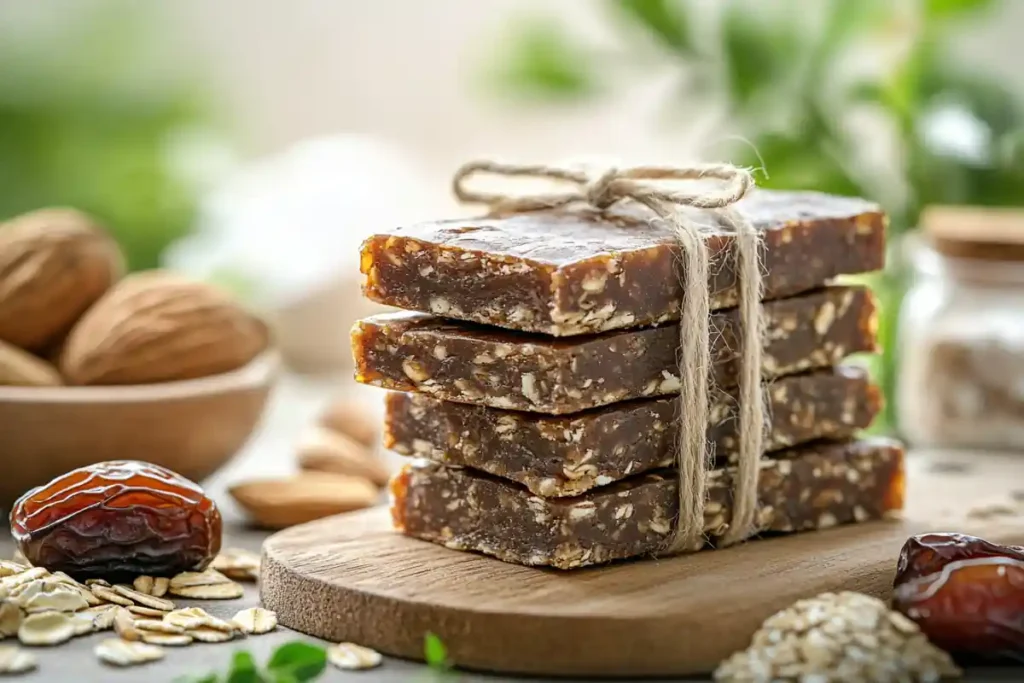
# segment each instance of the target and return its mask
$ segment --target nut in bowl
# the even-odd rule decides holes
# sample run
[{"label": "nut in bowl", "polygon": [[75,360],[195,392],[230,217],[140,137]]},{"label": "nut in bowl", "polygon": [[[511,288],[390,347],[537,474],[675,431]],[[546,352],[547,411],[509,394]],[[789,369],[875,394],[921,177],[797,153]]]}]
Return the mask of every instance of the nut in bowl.
[{"label": "nut in bowl", "polygon": [[[141,459],[176,471],[199,482],[221,467],[243,446],[259,422],[279,364],[266,324],[216,287],[164,271],[137,272],[122,277],[120,250],[91,219],[70,210],[44,210],[0,224],[0,434],[4,434],[4,457],[9,466],[0,488],[0,508],[7,508],[23,492],[70,470],[105,460]],[[58,274],[49,268],[26,269],[29,264],[72,264]]]}]

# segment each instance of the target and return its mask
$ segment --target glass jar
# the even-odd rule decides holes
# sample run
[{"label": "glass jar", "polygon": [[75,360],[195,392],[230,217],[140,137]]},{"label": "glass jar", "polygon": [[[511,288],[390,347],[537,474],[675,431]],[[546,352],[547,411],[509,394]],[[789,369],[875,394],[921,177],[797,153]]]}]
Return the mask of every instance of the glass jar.
[{"label": "glass jar", "polygon": [[931,216],[938,227],[930,231],[922,224],[924,239],[913,247],[914,280],[902,303],[899,331],[897,413],[904,436],[915,446],[943,448],[1024,449],[1024,214],[1000,212],[997,217],[959,212]]}]

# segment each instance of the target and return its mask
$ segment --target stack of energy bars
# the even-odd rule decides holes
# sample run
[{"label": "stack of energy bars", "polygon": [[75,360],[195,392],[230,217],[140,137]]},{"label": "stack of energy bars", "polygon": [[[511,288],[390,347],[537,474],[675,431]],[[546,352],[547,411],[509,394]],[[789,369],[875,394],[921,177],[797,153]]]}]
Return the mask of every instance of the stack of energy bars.
[{"label": "stack of energy bars", "polygon": [[[678,247],[669,229],[628,207],[599,213],[579,210],[424,223],[369,237],[360,257],[366,297],[406,310],[358,321],[352,333],[358,381],[392,390],[387,398],[385,446],[414,458],[392,479],[392,513],[397,528],[409,536],[522,564],[567,569],[655,553],[667,543],[678,509],[675,451],[679,406],[678,319],[682,294],[678,271]],[[876,351],[876,307],[870,291],[861,286],[831,284],[837,276],[882,268],[886,218],[878,207],[862,200],[817,194],[758,190],[736,205],[762,234],[764,347],[762,369],[768,413],[758,489],[758,526],[763,535],[819,529],[885,517],[903,508],[903,448],[890,440],[854,438],[881,409],[881,395],[862,369],[839,364],[850,354]],[[707,434],[715,456],[705,509],[706,544],[712,547],[731,522],[731,464],[737,455],[736,393],[740,337],[732,235],[713,213],[707,213],[712,330],[711,417]]]}]

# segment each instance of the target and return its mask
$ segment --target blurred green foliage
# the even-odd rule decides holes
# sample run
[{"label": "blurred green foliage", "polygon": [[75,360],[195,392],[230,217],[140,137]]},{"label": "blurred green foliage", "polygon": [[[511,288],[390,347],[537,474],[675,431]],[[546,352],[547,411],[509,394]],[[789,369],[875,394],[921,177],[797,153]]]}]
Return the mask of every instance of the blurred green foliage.
[{"label": "blurred green foliage", "polygon": [[175,168],[171,159],[174,136],[185,128],[205,120],[203,100],[193,82],[183,78],[158,48],[166,45],[154,4],[146,2],[84,2],[67,17],[46,16],[42,3],[0,30],[0,220],[44,206],[70,205],[95,215],[123,245],[132,269],[155,267],[165,246],[188,232],[195,207],[195,189]]},{"label": "blurred green foliage", "polygon": [[[503,94],[524,102],[573,102],[610,96],[620,80],[642,75],[653,67],[678,66],[682,84],[677,97],[686,103],[705,96],[726,102],[730,123],[743,139],[725,155],[734,163],[760,168],[761,187],[808,189],[871,198],[882,203],[890,214],[890,268],[866,279],[879,295],[883,313],[880,328],[885,355],[870,364],[889,395],[893,397],[896,319],[907,273],[895,236],[915,228],[922,208],[930,204],[1016,205],[1024,201],[1024,110],[1019,99],[994,77],[968,66],[952,47],[964,25],[1001,4],[995,0],[821,0],[817,2],[760,3],[749,0],[724,0],[715,32],[691,3],[684,0],[605,0],[614,24],[627,39],[618,53],[594,47],[551,19],[531,18],[515,26],[504,45],[506,54],[489,79]],[[866,112],[892,140],[884,158],[866,158],[867,140],[858,132],[853,117]],[[858,51],[885,56],[884,65],[870,73],[850,75],[850,57]],[[933,131],[952,120],[967,127],[944,140]],[[876,429],[893,428],[892,400]],[[963,140],[977,143],[965,151]]]}]

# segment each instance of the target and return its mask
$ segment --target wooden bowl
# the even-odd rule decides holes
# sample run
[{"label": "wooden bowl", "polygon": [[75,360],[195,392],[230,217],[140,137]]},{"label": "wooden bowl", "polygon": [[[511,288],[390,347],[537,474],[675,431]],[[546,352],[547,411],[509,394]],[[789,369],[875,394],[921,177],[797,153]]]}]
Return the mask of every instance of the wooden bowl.
[{"label": "wooden bowl", "polygon": [[237,371],[199,379],[148,385],[88,387],[0,387],[0,509],[9,511],[12,503],[26,491],[75,468],[107,460],[136,459],[164,466],[199,483],[228,462],[244,445],[259,422],[279,366],[278,354],[270,351]]}]

